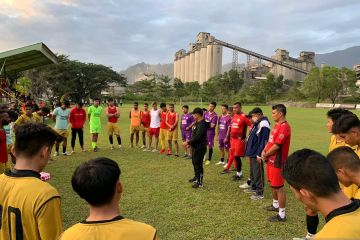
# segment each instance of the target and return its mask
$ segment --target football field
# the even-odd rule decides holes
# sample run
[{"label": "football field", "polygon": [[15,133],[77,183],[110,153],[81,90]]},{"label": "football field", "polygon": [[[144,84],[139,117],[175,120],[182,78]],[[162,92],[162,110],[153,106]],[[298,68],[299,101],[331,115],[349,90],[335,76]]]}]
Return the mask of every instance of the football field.
[{"label": "football field", "polygon": [[[302,205],[293,197],[287,185],[287,204],[286,208],[287,222],[283,223],[271,223],[266,220],[276,212],[266,212],[263,208],[272,202],[270,187],[266,184],[264,200],[250,201],[250,195],[243,192],[238,186],[245,181],[237,182],[231,181],[232,174],[221,175],[222,167],[214,165],[219,161],[219,152],[216,144],[212,162],[210,166],[204,166],[204,187],[200,189],[192,189],[187,180],[194,176],[191,160],[161,155],[157,153],[145,152],[138,148],[130,149],[129,132],[129,112],[132,105],[127,104],[120,107],[121,116],[119,121],[123,143],[123,149],[110,150],[106,130],[106,118],[103,112],[103,132],[99,137],[99,145],[100,151],[95,153],[91,151],[91,142],[88,121],[85,125],[85,147],[88,151],[84,153],[80,152],[78,141],[76,143],[76,153],[71,156],[65,156],[55,157],[53,162],[44,170],[51,173],[50,183],[58,189],[62,198],[63,219],[65,228],[85,219],[87,215],[87,204],[74,193],[71,186],[71,177],[74,170],[80,163],[95,157],[108,157],[118,162],[122,171],[121,178],[125,188],[121,203],[122,216],[153,225],[158,231],[160,239],[202,239],[279,238],[288,239],[295,237],[302,237],[306,235],[305,213]],[[330,137],[326,127],[326,110],[315,109],[288,108],[287,119],[292,127],[291,152],[302,148],[312,148],[326,155]],[[273,128],[270,106],[262,106],[264,113],[269,119]],[[245,179],[249,176],[249,163],[243,158]],[[247,113],[254,107],[245,105],[242,110]],[[220,114],[220,105],[215,111]],[[68,152],[70,152],[70,141],[68,141]],[[181,156],[184,150],[180,144]],[[324,217],[320,216],[322,226]],[[196,106],[190,105],[190,111]],[[182,110],[177,106],[178,114]],[[139,103],[141,109],[143,104]]]}]

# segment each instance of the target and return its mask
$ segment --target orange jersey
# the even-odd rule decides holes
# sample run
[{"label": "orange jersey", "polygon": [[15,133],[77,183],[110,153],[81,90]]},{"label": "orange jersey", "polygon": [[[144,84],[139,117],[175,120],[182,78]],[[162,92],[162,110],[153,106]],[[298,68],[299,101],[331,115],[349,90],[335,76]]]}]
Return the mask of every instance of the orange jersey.
[{"label": "orange jersey", "polygon": [[131,126],[136,127],[140,126],[141,124],[140,114],[140,110],[135,111],[133,108],[130,113],[131,119]]}]

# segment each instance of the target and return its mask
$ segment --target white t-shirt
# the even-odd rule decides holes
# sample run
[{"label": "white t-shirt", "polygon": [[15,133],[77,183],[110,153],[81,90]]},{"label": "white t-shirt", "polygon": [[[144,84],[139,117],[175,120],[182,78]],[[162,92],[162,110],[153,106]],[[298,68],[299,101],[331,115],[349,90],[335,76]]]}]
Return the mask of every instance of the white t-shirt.
[{"label": "white t-shirt", "polygon": [[151,119],[150,128],[159,128],[160,126],[160,122],[159,109],[155,110],[153,109],[152,108],[150,112],[151,116]]}]

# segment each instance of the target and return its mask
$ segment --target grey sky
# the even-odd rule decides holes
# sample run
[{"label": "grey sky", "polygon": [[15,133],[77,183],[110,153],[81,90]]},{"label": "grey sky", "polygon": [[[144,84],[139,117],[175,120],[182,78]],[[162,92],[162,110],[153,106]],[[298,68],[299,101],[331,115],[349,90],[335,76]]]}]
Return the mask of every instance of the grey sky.
[{"label": "grey sky", "polygon": [[[283,48],[289,50],[291,55],[297,56],[300,51],[307,50],[322,53],[341,49],[360,44],[360,1],[354,0],[221,0],[143,0],[102,1],[94,0],[0,0],[0,52],[42,41],[55,52],[66,54],[80,61],[99,63],[121,70],[133,64],[141,62],[152,63],[168,63],[172,61],[174,52],[182,48],[187,49],[188,44],[194,40],[199,31],[209,32],[219,39],[266,55],[271,56],[276,48]],[[224,62],[231,62],[230,51],[224,51]]]}]

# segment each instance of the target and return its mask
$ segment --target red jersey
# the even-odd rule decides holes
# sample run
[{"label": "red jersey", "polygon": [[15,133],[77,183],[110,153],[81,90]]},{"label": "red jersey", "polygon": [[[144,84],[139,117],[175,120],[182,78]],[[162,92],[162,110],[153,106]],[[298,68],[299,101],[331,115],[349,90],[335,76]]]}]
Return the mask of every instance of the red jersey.
[{"label": "red jersey", "polygon": [[2,129],[0,129],[0,162],[3,163],[7,163],[8,159],[7,145],[6,136],[6,132]]},{"label": "red jersey", "polygon": [[[116,106],[110,107],[109,105],[108,110],[108,114],[113,114],[117,113],[117,108]],[[118,117],[116,116],[111,116],[113,117],[108,117],[108,122],[115,123],[117,123],[118,119]]]},{"label": "red jersey", "polygon": [[147,112],[143,111],[145,112],[141,112],[141,122],[142,124],[145,128],[149,128],[150,126],[151,120],[150,115],[150,111],[145,111]]},{"label": "red jersey", "polygon": [[72,126],[71,127],[75,129],[79,129],[83,128],[84,124],[86,120],[86,112],[83,108],[79,109],[76,107],[75,107],[70,111],[69,120]]},{"label": "red jersey", "polygon": [[251,125],[251,121],[248,119],[244,113],[239,113],[241,114],[234,114],[234,115],[231,120],[231,126],[230,133],[230,137],[235,138],[240,138],[244,140],[246,138],[246,134],[247,126],[249,126]]},{"label": "red jersey", "polygon": [[[170,124],[171,126],[175,124],[177,116],[177,113],[175,112],[171,113],[170,110],[167,114],[167,125],[170,130],[170,128]],[[174,130],[177,126],[177,125],[173,127],[175,128],[171,129],[172,130]]]},{"label": "red jersey", "polygon": [[167,112],[161,112],[161,117],[160,128],[163,129],[168,129],[168,127],[166,123],[166,118]]},{"label": "red jersey", "polygon": [[268,164],[270,164],[274,166],[274,167],[281,168],[285,162],[288,156],[290,144],[291,132],[291,128],[289,124],[285,121],[285,122],[276,124],[271,132],[268,143],[265,147],[264,152],[268,151],[274,144],[276,144],[281,147],[280,148],[276,153],[268,157]]}]

